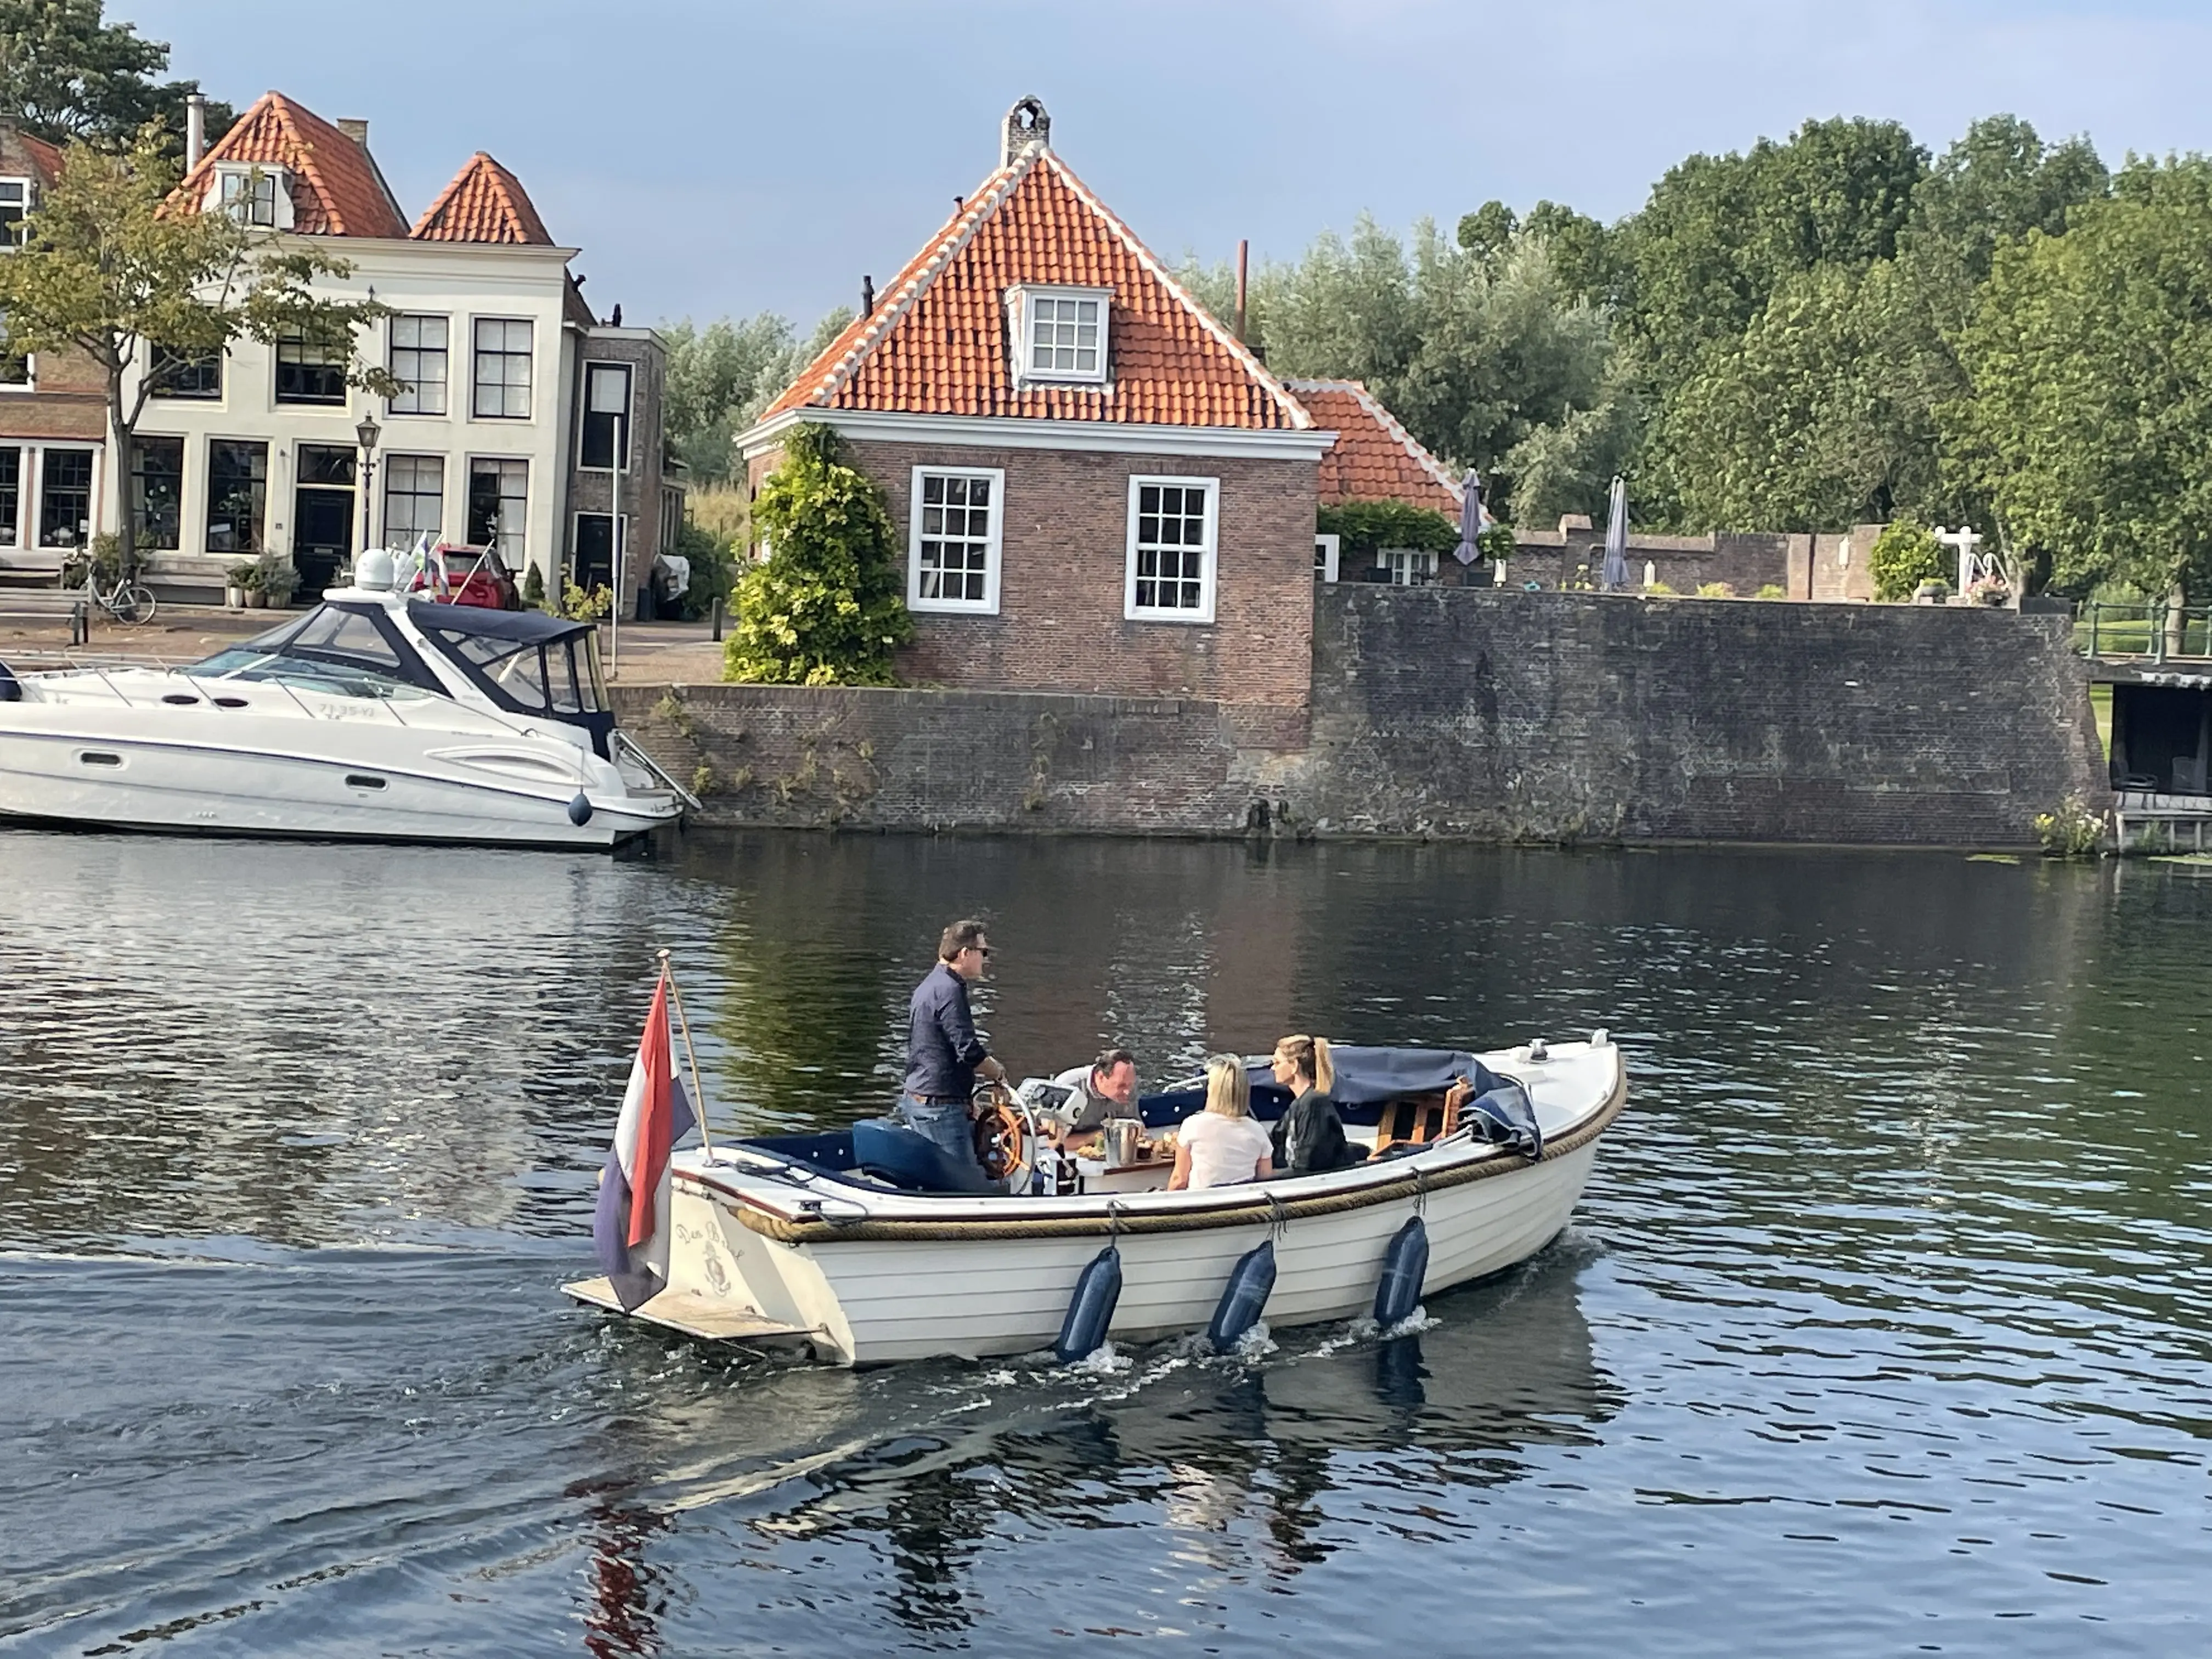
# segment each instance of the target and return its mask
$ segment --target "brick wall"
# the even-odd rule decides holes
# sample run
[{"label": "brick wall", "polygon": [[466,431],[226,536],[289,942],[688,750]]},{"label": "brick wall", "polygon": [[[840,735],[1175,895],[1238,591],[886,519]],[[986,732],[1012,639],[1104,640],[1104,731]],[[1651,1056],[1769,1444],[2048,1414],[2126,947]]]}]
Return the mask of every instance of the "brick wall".
[{"label": "brick wall", "polygon": [[1801,605],[1360,586],[1324,591],[1316,608],[1312,712],[1194,699],[735,686],[618,689],[619,717],[681,779],[708,768],[709,823],[1218,835],[1250,832],[1507,840],[1692,840],[1952,845],[2027,845],[2033,817],[2072,792],[2099,802],[2105,788],[2082,662],[2071,653],[2065,619],[1966,608]]},{"label": "brick wall", "polygon": [[[1310,685],[1311,564],[1318,469],[1315,461],[1107,454],[1079,452],[923,446],[848,439],[843,454],[884,489],[899,538],[903,574],[914,466],[1003,469],[1001,580],[997,616],[917,614],[915,643],[901,656],[900,675],[909,683],[965,688],[1180,696],[1304,707]],[[1138,474],[1218,478],[1219,482],[1215,620],[1209,625],[1124,619],[1129,479]],[[774,463],[763,458],[751,470],[756,484]]]}]

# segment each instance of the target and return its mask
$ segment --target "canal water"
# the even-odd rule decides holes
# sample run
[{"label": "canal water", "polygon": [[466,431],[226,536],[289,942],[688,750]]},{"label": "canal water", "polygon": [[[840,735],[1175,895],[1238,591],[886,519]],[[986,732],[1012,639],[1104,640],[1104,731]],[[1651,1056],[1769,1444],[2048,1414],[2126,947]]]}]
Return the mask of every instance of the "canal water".
[{"label": "canal water", "polygon": [[[2212,880],[2179,865],[2097,869],[1828,852],[1599,853],[793,836],[696,837],[660,862],[5,833],[0,855],[0,1652],[89,1654],[823,1654],[884,1650],[1421,1653],[2187,1655],[2212,1650],[2212,1180],[2207,1179]],[[1285,1332],[1256,1359],[1206,1360],[1166,1343],[1103,1373],[996,1361],[843,1373],[710,1350],[574,1310],[556,1286],[587,1271],[590,1193],[662,945],[674,951],[725,1131],[830,1124],[881,1109],[895,1082],[897,1013],[945,920],[984,915],[998,950],[983,1021],[1018,1072],[1060,1068],[1113,1039],[1161,1073],[1298,1029],[1359,1041],[1481,1045],[1608,1026],[1629,1053],[1634,1091],[1572,1227],[1524,1269],[1431,1301],[1418,1337],[1382,1346],[1340,1328]]]}]

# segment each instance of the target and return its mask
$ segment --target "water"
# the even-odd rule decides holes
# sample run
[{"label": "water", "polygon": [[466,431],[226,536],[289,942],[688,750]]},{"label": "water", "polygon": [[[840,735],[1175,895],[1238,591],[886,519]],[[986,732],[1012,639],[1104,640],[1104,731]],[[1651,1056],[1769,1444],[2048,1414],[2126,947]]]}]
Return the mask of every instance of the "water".
[{"label": "water", "polygon": [[[2207,1650],[2212,1206],[2205,1142],[2212,882],[2174,865],[2100,870],[1826,853],[1619,853],[696,836],[669,863],[9,834],[0,838],[0,1651],[62,1654],[1018,1652],[1136,1639],[1172,1651],[2166,1655]],[[1218,1046],[1261,1047],[1283,1030],[1460,1044],[1608,1025],[1630,1053],[1634,1094],[1570,1232],[1522,1271],[1431,1301],[1419,1334],[1386,1343],[1343,1327],[1282,1332],[1237,1361],[1165,1343],[1067,1373],[1006,1362],[842,1373],[706,1349],[575,1310],[555,1287],[586,1270],[590,1188],[662,944],[675,951],[719,1118],[759,1129],[832,1123],[881,1105],[896,1065],[895,1015],[945,919],[982,912],[998,948],[985,1022],[1018,1070],[1051,1070],[1123,1040],[1157,1076]]]}]

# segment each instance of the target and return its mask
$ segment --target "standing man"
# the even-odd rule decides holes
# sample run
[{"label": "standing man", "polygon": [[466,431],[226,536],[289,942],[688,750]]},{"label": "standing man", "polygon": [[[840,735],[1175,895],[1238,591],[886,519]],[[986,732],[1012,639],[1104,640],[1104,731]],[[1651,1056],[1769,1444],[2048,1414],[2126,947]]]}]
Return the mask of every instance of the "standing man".
[{"label": "standing man", "polygon": [[908,1064],[897,1114],[906,1125],[931,1139],[958,1164],[983,1178],[974,1149],[969,1112],[976,1074],[1003,1083],[1006,1072],[976,1036],[969,1002],[969,983],[984,978],[991,952],[982,922],[967,919],[950,925],[941,935],[939,963],[915,989],[910,1000]]}]

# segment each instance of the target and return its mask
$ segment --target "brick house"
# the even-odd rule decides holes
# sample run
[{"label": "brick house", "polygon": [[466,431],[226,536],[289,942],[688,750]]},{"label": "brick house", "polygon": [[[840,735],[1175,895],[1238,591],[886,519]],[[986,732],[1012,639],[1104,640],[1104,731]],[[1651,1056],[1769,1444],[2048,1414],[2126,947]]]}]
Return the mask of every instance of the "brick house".
[{"label": "brick house", "polygon": [[[407,384],[390,400],[346,386],[343,354],[309,340],[236,341],[220,360],[149,365],[158,380],[138,428],[133,486],[149,579],[173,589],[211,593],[229,566],[266,551],[288,558],[300,574],[299,601],[311,602],[363,544],[405,547],[424,534],[454,547],[497,546],[511,569],[535,567],[555,592],[565,574],[611,583],[619,551],[632,605],[671,530],[662,436],[663,347],[653,331],[602,324],[584,303],[568,264],[578,250],[556,244],[515,174],[479,151],[411,223],[369,151],[366,121],[329,121],[274,91],[257,100],[204,155],[191,138],[178,198],[208,211],[233,211],[283,245],[299,238],[347,261],[349,275],[317,280],[331,298],[374,298],[392,309],[355,348]],[[106,477],[100,492],[105,528],[120,521],[120,483]],[[357,434],[365,416],[378,427],[376,448],[364,453]]]},{"label": "brick house", "polygon": [[[94,362],[76,351],[43,353],[13,362],[0,362],[0,576],[52,577],[59,569],[66,550],[82,544],[95,521],[106,460],[106,408],[105,376]],[[56,147],[0,120],[0,234],[9,238],[59,172],[62,154]]]},{"label": "brick house", "polygon": [[883,488],[906,543],[907,598],[917,633],[900,666],[907,680],[951,686],[1206,697],[1237,706],[1254,729],[1302,730],[1311,678],[1314,532],[1319,468],[1334,438],[1244,344],[1206,313],[1052,150],[1043,106],[1026,98],[1006,118],[1001,163],[884,291],[736,441],[754,488],[779,461],[781,436],[799,422],[823,422],[839,432],[847,458]]},{"label": "brick house", "polygon": [[[1336,443],[1321,459],[1318,478],[1318,503],[1322,507],[1353,502],[1399,501],[1439,513],[1456,522],[1462,514],[1463,485],[1357,380],[1293,380],[1284,383],[1322,426],[1335,430]],[[1387,554],[1380,568],[1395,585],[1417,585],[1437,578],[1437,556],[1411,550]],[[1325,581],[1366,575],[1344,568],[1333,537],[1317,537],[1316,571]]]}]

